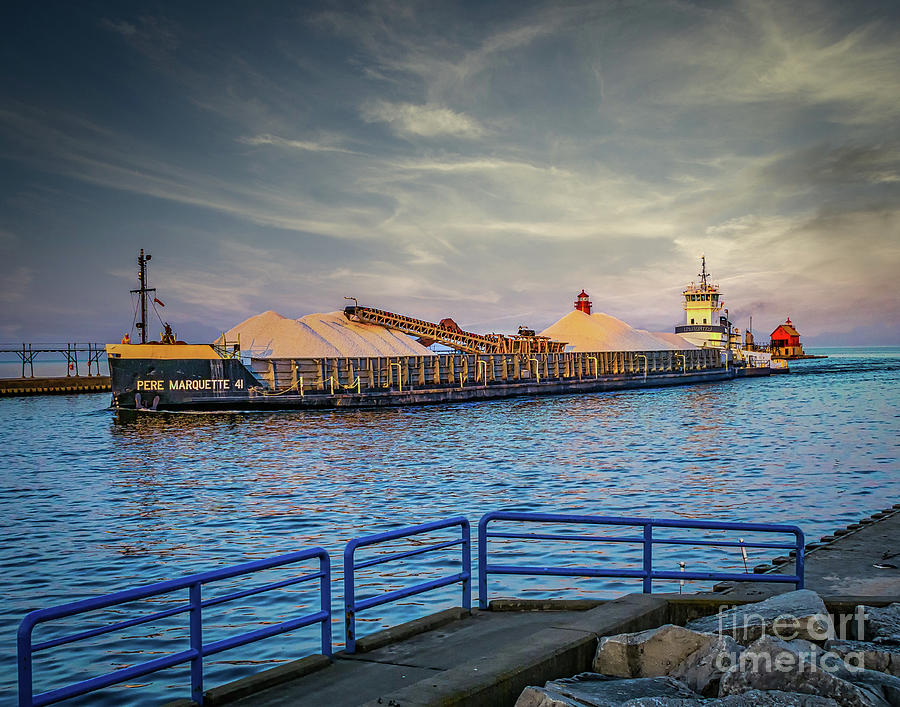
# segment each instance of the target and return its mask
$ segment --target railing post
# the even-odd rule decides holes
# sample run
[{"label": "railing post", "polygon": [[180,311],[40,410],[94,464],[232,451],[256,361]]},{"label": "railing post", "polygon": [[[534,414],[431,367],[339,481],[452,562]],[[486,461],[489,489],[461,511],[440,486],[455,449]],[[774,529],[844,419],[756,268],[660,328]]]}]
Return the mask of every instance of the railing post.
[{"label": "railing post", "polygon": [[344,573],[344,597],[345,631],[346,652],[350,654],[355,653],[355,624],[354,595],[355,589],[354,582],[353,555],[355,546],[352,540],[345,548],[343,569]]},{"label": "railing post", "polygon": [[191,699],[199,705],[203,705],[203,648],[201,607],[202,601],[200,581],[190,585],[189,594],[190,611],[189,615],[190,633],[190,646],[196,655],[191,659]]},{"label": "railing post", "polygon": [[18,682],[18,701],[19,707],[32,707],[33,701],[32,649],[32,626],[27,620],[19,626],[17,637],[17,660]]},{"label": "railing post", "polygon": [[463,581],[462,586],[462,606],[467,612],[471,610],[471,588],[472,584],[471,567],[471,535],[469,522],[467,521],[461,526],[462,544],[462,570],[466,577]]},{"label": "railing post", "polygon": [[643,531],[643,567],[645,575],[643,581],[643,593],[652,594],[652,524],[648,522],[644,524]]},{"label": "railing post", "polygon": [[320,563],[320,571],[323,575],[320,579],[320,602],[321,610],[326,613],[326,618],[322,621],[321,630],[322,654],[331,657],[332,653],[331,599],[331,593],[330,580],[331,576],[330,565],[330,556],[326,554],[319,555]]},{"label": "railing post", "polygon": [[478,528],[478,577],[479,609],[484,610],[488,609],[487,595],[487,543],[486,530],[489,519],[489,514],[485,514],[479,521]]},{"label": "railing post", "polygon": [[805,562],[804,558],[805,542],[805,537],[802,531],[798,530],[795,533],[797,543],[796,550],[796,556],[795,571],[799,580],[794,587],[798,590],[803,589],[805,584]]}]

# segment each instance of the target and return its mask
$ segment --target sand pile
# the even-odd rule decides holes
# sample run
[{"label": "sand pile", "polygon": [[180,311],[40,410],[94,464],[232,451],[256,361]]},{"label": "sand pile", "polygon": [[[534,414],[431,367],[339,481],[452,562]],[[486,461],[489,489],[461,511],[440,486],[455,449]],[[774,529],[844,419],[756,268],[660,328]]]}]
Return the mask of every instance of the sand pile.
[{"label": "sand pile", "polygon": [[676,333],[660,332],[652,332],[652,336],[661,339],[665,342],[671,344],[674,348],[681,350],[698,349],[699,347],[691,343]]},{"label": "sand pile", "polygon": [[228,341],[236,340],[239,334],[242,351],[250,350],[253,357],[292,358],[354,357],[409,355],[425,356],[434,354],[406,335],[380,326],[348,321],[341,312],[321,313],[307,315],[299,319],[290,319],[271,310],[251,317],[225,333]]},{"label": "sand pile", "polygon": [[626,323],[610,315],[601,313],[587,314],[577,310],[573,310],[539,334],[567,343],[566,351],[630,351],[653,350],[672,350],[690,348],[687,344],[678,345],[644,330],[635,329]]}]

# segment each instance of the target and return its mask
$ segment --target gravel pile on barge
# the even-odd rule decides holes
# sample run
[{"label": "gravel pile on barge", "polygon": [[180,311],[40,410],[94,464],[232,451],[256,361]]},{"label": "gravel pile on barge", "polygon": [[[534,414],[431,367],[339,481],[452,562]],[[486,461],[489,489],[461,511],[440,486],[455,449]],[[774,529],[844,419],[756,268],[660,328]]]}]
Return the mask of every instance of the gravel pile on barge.
[{"label": "gravel pile on barge", "polygon": [[616,317],[602,313],[589,314],[583,311],[573,310],[543,331],[540,335],[567,342],[566,351],[571,352],[640,351],[659,351],[692,349],[696,347],[683,341],[676,342],[671,340],[667,334],[664,338],[644,330],[636,329]]},{"label": "gravel pile on barge", "polygon": [[240,340],[242,349],[251,352],[255,357],[268,358],[368,357],[389,356],[431,356],[432,352],[404,334],[380,326],[350,321],[340,312],[310,314],[298,319],[292,319],[270,310],[254,316],[235,326],[224,335],[227,340]]}]

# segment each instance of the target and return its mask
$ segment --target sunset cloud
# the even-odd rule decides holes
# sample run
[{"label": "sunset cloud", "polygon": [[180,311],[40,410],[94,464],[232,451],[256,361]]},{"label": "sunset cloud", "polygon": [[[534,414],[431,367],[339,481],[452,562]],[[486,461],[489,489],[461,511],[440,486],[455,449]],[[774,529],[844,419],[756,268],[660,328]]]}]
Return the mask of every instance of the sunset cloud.
[{"label": "sunset cloud", "polygon": [[[331,3],[211,16],[178,5],[161,12],[63,12],[67,34],[48,33],[39,13],[22,6],[8,51],[21,58],[17,79],[0,80],[0,201],[0,275],[22,298],[3,313],[5,331],[56,332],[76,319],[97,323],[95,337],[120,336],[121,320],[130,320],[130,266],[139,247],[154,248],[153,273],[186,337],[204,339],[265,308],[296,315],[339,308],[350,294],[375,305],[497,330],[526,322],[541,328],[569,310],[573,296],[584,286],[599,308],[644,328],[669,330],[681,318],[680,293],[704,252],[736,318],[768,325],[791,313],[811,343],[844,332],[862,343],[900,342],[897,276],[900,266],[900,103],[899,11],[892,5],[736,0],[711,6],[690,3],[606,4],[587,2],[489,6],[374,3],[344,11]],[[76,288],[83,295],[80,318],[50,307]],[[76,273],[92,272],[104,264],[87,285]]]}]

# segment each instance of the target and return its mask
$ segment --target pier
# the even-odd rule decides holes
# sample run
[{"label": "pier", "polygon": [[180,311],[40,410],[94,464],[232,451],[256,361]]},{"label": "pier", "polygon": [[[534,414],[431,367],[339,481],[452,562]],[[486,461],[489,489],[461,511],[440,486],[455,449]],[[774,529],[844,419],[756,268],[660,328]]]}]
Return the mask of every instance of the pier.
[{"label": "pier", "polygon": [[99,375],[85,376],[38,377],[7,379],[0,379],[0,397],[40,395],[90,393],[107,392],[111,391],[110,376]]},{"label": "pier", "polygon": [[[599,637],[648,629],[667,623],[683,624],[692,619],[716,613],[720,606],[754,602],[794,587],[762,582],[722,584],[718,591],[689,594],[631,594],[608,602],[492,600],[487,611],[473,610],[470,614],[458,608],[378,633],[358,643],[358,654],[337,653],[331,662],[298,661],[210,691],[209,705],[232,703],[241,707],[282,707],[307,701],[311,704],[420,707],[440,705],[513,705],[524,687],[590,670]],[[832,615],[851,614],[857,604],[881,607],[900,600],[900,571],[874,568],[886,548],[896,548],[900,535],[900,503],[818,542],[810,543],[805,562],[805,587],[821,595]],[[757,574],[786,574],[791,567],[786,558],[776,566],[753,568]],[[271,685],[271,679],[286,678],[281,685]]]},{"label": "pier", "polygon": [[[21,364],[21,378],[0,378],[0,397],[31,395],[66,394],[107,392],[111,390],[110,376],[101,374],[101,359],[105,354],[105,344],[91,343],[44,343],[0,344],[0,354],[15,355]],[[65,359],[65,375],[51,376],[34,376],[34,363],[39,356],[48,354],[55,355]],[[86,366],[86,375],[81,375],[82,366]]]},{"label": "pier", "polygon": [[[19,632],[20,705],[47,704],[50,697],[74,696],[181,663],[199,661],[206,655],[301,627],[320,624],[323,651],[224,685],[204,690],[201,672],[192,671],[193,698],[169,703],[168,707],[233,704],[243,707],[271,707],[305,704],[423,707],[427,705],[513,705],[524,688],[589,670],[600,637],[686,622],[716,613],[720,607],[752,603],[795,587],[817,591],[833,616],[850,617],[858,604],[881,607],[900,600],[900,570],[883,566],[884,549],[893,547],[900,534],[899,504],[810,543],[798,528],[784,525],[504,512],[487,513],[478,523],[478,609],[469,606],[473,582],[468,519],[461,516],[351,540],[344,551],[344,590],[346,650],[331,654],[330,562],[321,547],[216,570],[33,612],[26,617]],[[117,624],[32,646],[30,632],[38,623],[190,587],[190,602],[159,615],[191,612],[191,649],[39,695],[30,701],[31,653],[117,629]],[[580,537],[488,530],[489,522],[576,524],[622,527],[611,536],[584,535],[584,540],[643,544],[643,569],[619,569],[598,564],[588,567],[524,567],[496,563],[506,559],[502,547],[488,551],[487,538],[554,539]],[[321,610],[208,645],[201,642],[200,608],[295,582],[321,581]],[[488,576],[496,574],[613,577],[643,579],[644,591],[609,600],[529,600],[489,597]],[[462,563],[458,573],[381,593],[370,585],[357,598],[353,579],[355,570],[459,546]],[[755,556],[791,549],[750,570],[671,572],[653,565],[653,545],[689,544],[751,549]],[[452,584],[461,584],[461,605],[362,637],[356,635],[355,616],[360,611]],[[214,580],[317,557],[319,570],[263,587],[214,598],[201,599],[200,588]],[[436,531],[451,532],[451,539],[428,545],[417,541],[413,551],[355,557],[363,548]],[[713,590],[690,594],[652,593],[652,580],[708,581],[727,579]],[[710,540],[709,532],[772,534],[772,539],[734,542],[720,535]],[[642,535],[619,537],[635,526],[643,527]],[[123,621],[123,627],[153,619],[148,617]],[[700,537],[684,537],[701,530]]]}]

